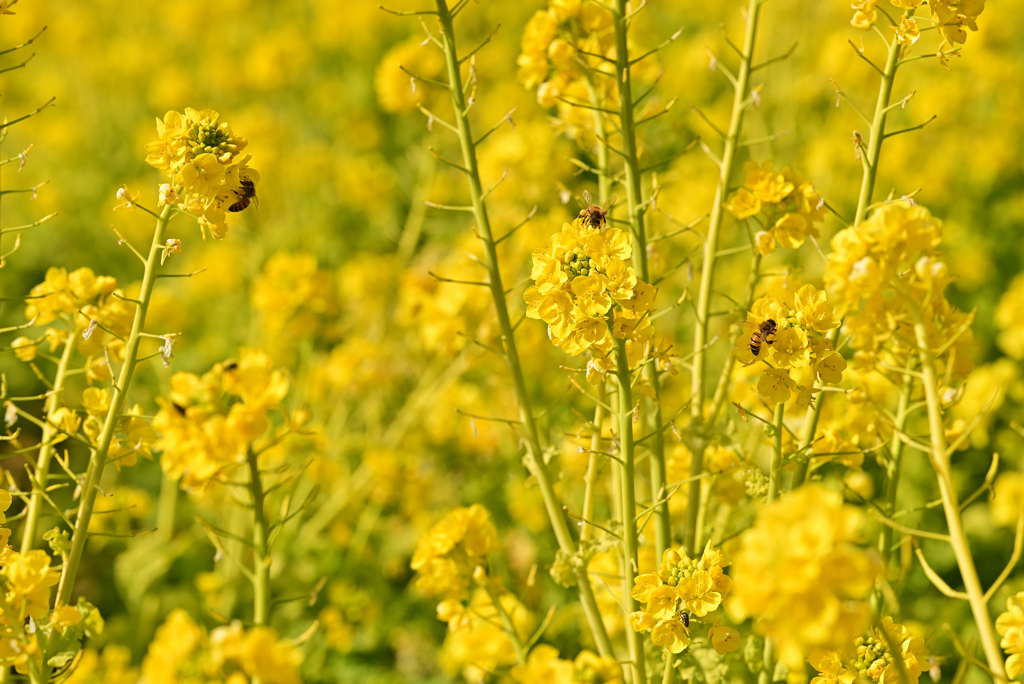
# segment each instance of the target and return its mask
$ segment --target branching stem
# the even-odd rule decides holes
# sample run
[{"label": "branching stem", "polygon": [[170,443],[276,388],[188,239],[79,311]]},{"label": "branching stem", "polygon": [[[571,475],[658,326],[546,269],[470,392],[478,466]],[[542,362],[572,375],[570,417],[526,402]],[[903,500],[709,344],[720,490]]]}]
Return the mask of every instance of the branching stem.
[{"label": "branching stem", "polygon": [[[704,411],[706,363],[705,349],[707,344],[709,315],[717,254],[719,250],[719,236],[724,214],[724,205],[735,160],[745,111],[760,10],[763,3],[759,0],[750,0],[746,20],[746,29],[738,73],[735,81],[732,111],[720,163],[719,176],[704,248],[698,295],[696,301],[696,317],[692,361],[692,393],[691,408],[693,435],[691,442],[691,477],[699,476],[704,470],[703,461],[707,438]],[[687,551],[692,555],[696,553],[696,527],[699,516],[700,481],[695,479],[690,482],[687,516],[683,539]]]},{"label": "branching stem", "polygon": [[[489,284],[497,315],[505,356],[511,373],[518,402],[527,451],[525,462],[537,481],[559,547],[564,553],[573,554],[577,548],[561,505],[555,493],[551,479],[544,462],[539,432],[527,390],[504,292],[495,242],[484,201],[475,145],[468,116],[460,69],[452,14],[445,0],[435,0],[439,20],[443,28],[442,40],[449,77],[449,91],[453,101],[455,118],[478,234],[483,244],[486,267],[489,272]],[[582,568],[575,572],[581,603],[600,655],[614,656],[611,643],[603,624],[586,570]]]}]

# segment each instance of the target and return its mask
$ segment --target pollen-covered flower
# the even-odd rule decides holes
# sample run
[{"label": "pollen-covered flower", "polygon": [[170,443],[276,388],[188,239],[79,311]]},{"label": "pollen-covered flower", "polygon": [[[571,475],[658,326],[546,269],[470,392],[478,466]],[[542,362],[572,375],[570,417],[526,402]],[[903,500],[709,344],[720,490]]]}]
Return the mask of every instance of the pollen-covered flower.
[{"label": "pollen-covered flower", "polygon": [[41,618],[49,612],[50,590],[59,580],[61,574],[50,566],[50,555],[41,550],[33,549],[24,554],[8,550],[0,560],[2,567],[0,573],[6,581],[6,602],[16,614],[20,614],[35,618]]},{"label": "pollen-covered flower", "polygon": [[834,650],[829,651],[821,650],[814,653],[809,657],[810,664],[819,672],[812,682],[818,684],[851,683],[855,680],[884,684],[899,682],[900,678],[894,660],[896,656],[890,651],[889,642],[898,648],[911,684],[916,684],[925,670],[929,657],[922,637],[910,633],[905,626],[894,622],[892,618],[887,616],[882,619],[885,635],[875,626],[867,635],[858,637],[855,642],[855,650],[847,654]]},{"label": "pollen-covered flower", "polygon": [[730,563],[723,553],[708,542],[700,559],[690,558],[683,548],[666,550],[657,572],[638,575],[634,580],[633,597],[645,606],[630,616],[630,623],[637,632],[650,631],[653,643],[678,654],[690,643],[690,620],[704,617],[715,611],[729,594],[732,580],[722,570]]},{"label": "pollen-covered flower", "polygon": [[[219,121],[220,114],[213,110],[196,110],[186,107],[185,114],[170,110],[162,119],[157,119],[158,139],[146,145],[147,163],[165,172],[170,182],[159,185],[159,201],[161,205],[174,204],[181,210],[196,218],[204,232],[208,229],[217,240],[223,238],[227,229],[225,211],[241,197],[243,180],[255,186],[259,181],[259,174],[247,165],[251,156],[241,154],[247,146],[246,139],[236,134],[227,123]],[[136,198],[122,200],[132,205]]]},{"label": "pollen-covered flower", "polygon": [[758,393],[772,404],[787,402],[795,392],[805,389],[791,377],[791,371],[809,367],[814,368],[816,380],[836,385],[841,379],[847,362],[832,346],[825,334],[839,326],[840,321],[836,318],[826,293],[809,284],[803,286],[794,294],[791,305],[765,294],[754,303],[737,339],[734,353],[742,365],[750,366],[761,360],[769,364],[757,384]]},{"label": "pollen-covered flower", "polygon": [[[630,368],[635,368],[650,351],[652,331],[648,313],[654,306],[657,291],[652,285],[638,280],[632,267],[627,264],[632,255],[631,234],[612,227],[592,227],[578,218],[551,237],[549,247],[534,251],[532,277],[536,283],[524,292],[528,317],[547,323],[551,342],[573,356],[591,350],[599,357],[607,357],[613,348],[614,338],[626,338]],[[604,362],[596,361],[588,367],[588,375],[593,381],[612,367]]]},{"label": "pollen-covered flower", "polygon": [[755,524],[741,535],[733,567],[733,593],[727,608],[734,619],[754,618],[754,629],[776,644],[781,661],[796,669],[813,649],[845,650],[852,647],[854,641],[868,626],[870,611],[866,599],[882,566],[875,553],[859,547],[864,515],[857,509],[844,504],[841,494],[815,484],[802,487],[788,496],[769,505],[759,512]]},{"label": "pollen-covered flower", "polygon": [[[965,351],[974,344],[970,326],[974,316],[957,310],[946,298],[943,290],[953,280],[946,265],[941,259],[941,223],[924,207],[901,200],[883,204],[858,225],[840,231],[833,237],[824,276],[829,297],[850,333],[853,348],[876,356],[884,351],[888,364],[903,367],[908,354],[918,353],[913,346],[916,336],[909,314],[911,302],[918,309],[925,322],[928,345],[935,350],[941,350],[936,359],[939,372],[962,380],[974,366]],[[820,369],[827,375],[832,370],[825,366]]]},{"label": "pollen-covered flower", "polygon": [[794,249],[800,247],[808,237],[816,237],[820,234],[816,225],[823,220],[824,214],[820,199],[812,186],[801,174],[787,167],[780,171],[774,171],[774,161],[770,160],[761,163],[749,161],[744,165],[745,175],[743,186],[736,191],[725,205],[732,215],[741,220],[760,215],[764,217],[760,220],[767,229],[756,232],[755,247],[761,255],[773,254],[777,246]]}]

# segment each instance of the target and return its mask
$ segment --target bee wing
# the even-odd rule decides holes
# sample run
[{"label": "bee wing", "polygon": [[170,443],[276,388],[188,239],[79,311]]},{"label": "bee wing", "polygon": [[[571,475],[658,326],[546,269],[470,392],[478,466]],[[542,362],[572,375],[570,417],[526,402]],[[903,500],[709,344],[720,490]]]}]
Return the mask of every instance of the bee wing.
[{"label": "bee wing", "polygon": [[606,213],[610,211],[618,201],[617,195],[612,195],[608,200],[604,208],[603,209]]},{"label": "bee wing", "polygon": [[589,208],[593,203],[592,197],[588,190],[584,190],[582,193],[584,204],[584,208]]}]

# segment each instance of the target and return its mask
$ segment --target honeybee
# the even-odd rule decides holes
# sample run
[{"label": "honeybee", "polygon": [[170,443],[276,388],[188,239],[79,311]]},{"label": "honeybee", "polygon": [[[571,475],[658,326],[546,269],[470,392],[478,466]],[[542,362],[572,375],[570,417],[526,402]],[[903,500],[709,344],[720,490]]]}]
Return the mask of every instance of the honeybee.
[{"label": "honeybee", "polygon": [[584,219],[584,224],[592,228],[602,228],[606,222],[606,217],[615,202],[615,197],[611,198],[604,208],[598,206],[593,203],[593,199],[589,192],[585,190],[582,194],[584,202],[587,206],[580,211],[579,218]]},{"label": "honeybee", "polygon": [[763,342],[771,347],[774,341],[774,337],[777,330],[777,323],[772,319],[767,319],[759,325],[757,329],[752,334],[750,338],[749,347],[751,352],[755,357],[759,356]]},{"label": "honeybee", "polygon": [[690,616],[688,612],[684,611],[681,614],[681,618],[686,628],[690,628]]},{"label": "honeybee", "polygon": [[258,208],[259,201],[256,195],[255,186],[252,180],[248,178],[241,178],[239,182],[240,184],[240,191],[234,191],[239,199],[227,209],[231,212],[239,212],[247,208],[253,201]]}]

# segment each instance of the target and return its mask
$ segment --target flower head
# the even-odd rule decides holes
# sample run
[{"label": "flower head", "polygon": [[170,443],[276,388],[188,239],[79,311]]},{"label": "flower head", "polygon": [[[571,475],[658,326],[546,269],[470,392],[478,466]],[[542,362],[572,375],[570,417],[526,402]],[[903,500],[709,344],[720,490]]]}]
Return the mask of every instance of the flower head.
[{"label": "flower head", "polygon": [[626,338],[630,368],[634,367],[646,357],[651,343],[651,324],[647,314],[654,306],[657,290],[651,285],[639,280],[628,262],[632,255],[631,234],[609,226],[593,227],[579,217],[571,223],[564,223],[562,231],[551,237],[548,247],[534,251],[532,275],[535,284],[524,292],[528,317],[546,322],[551,342],[574,356],[592,349],[596,357],[588,367],[588,378],[595,381],[612,367],[605,359],[612,350],[614,338]]},{"label": "flower head", "polygon": [[[219,113],[213,110],[196,110],[186,107],[185,114],[170,110],[162,119],[157,119],[157,139],[146,145],[147,163],[165,172],[169,181],[159,186],[159,201],[161,205],[173,205],[197,218],[204,231],[208,229],[216,239],[222,238],[227,231],[225,210],[236,202],[242,193],[242,180],[256,184],[259,180],[259,174],[248,166],[249,155],[241,155],[248,142],[234,132],[227,123],[219,121]],[[122,198],[123,188],[118,195],[126,207],[134,204],[135,198],[128,196]]]}]

